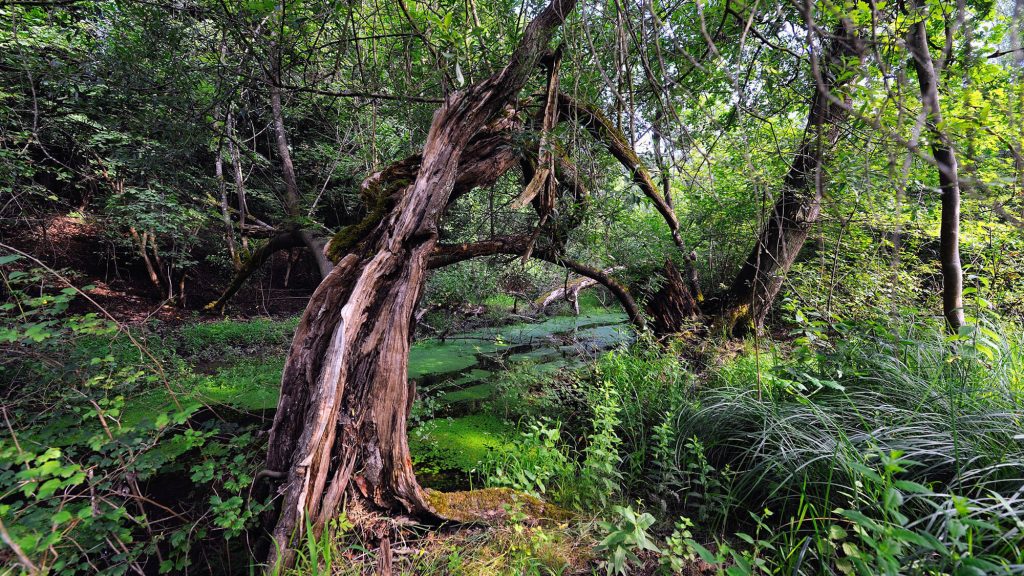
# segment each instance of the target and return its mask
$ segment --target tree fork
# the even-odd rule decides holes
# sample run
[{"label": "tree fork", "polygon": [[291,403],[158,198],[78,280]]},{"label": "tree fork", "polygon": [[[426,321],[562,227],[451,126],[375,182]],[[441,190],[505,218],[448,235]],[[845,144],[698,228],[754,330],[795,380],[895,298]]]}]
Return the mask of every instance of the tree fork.
[{"label": "tree fork", "polygon": [[527,27],[508,64],[500,73],[449,96],[434,115],[416,177],[392,211],[359,247],[342,258],[316,290],[297,328],[283,374],[281,396],[270,433],[267,468],[287,472],[279,490],[280,511],[273,529],[267,570],[290,566],[294,562],[293,539],[301,537],[308,520],[318,533],[346,495],[383,510],[429,517],[436,515],[414,475],[406,435],[406,421],[413,394],[406,377],[412,317],[422,291],[427,264],[437,242],[437,227],[454,187],[460,157],[470,141],[523,88],[553,34],[573,8],[576,0],[552,0]]}]

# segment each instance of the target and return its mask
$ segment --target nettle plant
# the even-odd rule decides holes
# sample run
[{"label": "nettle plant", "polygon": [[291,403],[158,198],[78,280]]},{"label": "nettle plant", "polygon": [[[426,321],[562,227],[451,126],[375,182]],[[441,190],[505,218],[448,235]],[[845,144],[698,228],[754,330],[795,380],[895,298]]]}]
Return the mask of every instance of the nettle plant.
[{"label": "nettle plant", "polygon": [[[95,313],[71,314],[68,308],[79,292],[62,279],[55,284],[51,271],[11,268],[19,263],[15,256],[0,258],[0,276],[6,296],[0,306],[0,389],[4,390],[3,416],[7,435],[0,438],[0,525],[16,562],[28,571],[55,574],[116,574],[155,568],[161,573],[184,569],[197,559],[193,546],[207,536],[236,537],[261,508],[246,504],[241,497],[253,482],[252,437],[239,427],[189,422],[201,405],[174,391],[168,374],[124,327]],[[199,496],[164,505],[151,490],[171,473],[191,480],[190,490]],[[186,500],[200,503],[205,510],[188,510]]]}]

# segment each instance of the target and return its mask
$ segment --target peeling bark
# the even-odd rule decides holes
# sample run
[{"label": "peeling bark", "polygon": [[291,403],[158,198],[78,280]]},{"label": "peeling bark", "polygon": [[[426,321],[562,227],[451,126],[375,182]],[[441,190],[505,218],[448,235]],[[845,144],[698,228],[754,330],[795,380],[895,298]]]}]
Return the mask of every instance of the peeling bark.
[{"label": "peeling bark", "polygon": [[428,518],[436,515],[413,473],[406,435],[406,421],[413,394],[406,375],[412,318],[424,284],[427,264],[437,242],[437,227],[454,187],[460,158],[469,141],[515,97],[535,68],[553,33],[574,5],[576,0],[553,0],[528,26],[508,65],[500,73],[449,96],[434,115],[417,175],[388,217],[379,224],[357,250],[343,257],[315,291],[296,331],[282,379],[281,394],[269,440],[267,468],[287,472],[280,489],[280,511],[272,531],[273,543],[268,558],[268,570],[293,564],[292,542],[301,536],[308,520],[318,534],[327,520],[337,513],[343,497],[357,498],[376,508]]}]

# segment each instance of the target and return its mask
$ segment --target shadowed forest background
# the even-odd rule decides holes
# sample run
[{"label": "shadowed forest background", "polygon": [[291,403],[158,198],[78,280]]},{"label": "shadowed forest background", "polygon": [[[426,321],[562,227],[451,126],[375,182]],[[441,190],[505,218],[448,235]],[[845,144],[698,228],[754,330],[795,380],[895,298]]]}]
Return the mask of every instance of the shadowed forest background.
[{"label": "shadowed forest background", "polygon": [[1024,0],[638,0],[0,0],[0,560],[0,574],[713,574],[1024,575]]}]

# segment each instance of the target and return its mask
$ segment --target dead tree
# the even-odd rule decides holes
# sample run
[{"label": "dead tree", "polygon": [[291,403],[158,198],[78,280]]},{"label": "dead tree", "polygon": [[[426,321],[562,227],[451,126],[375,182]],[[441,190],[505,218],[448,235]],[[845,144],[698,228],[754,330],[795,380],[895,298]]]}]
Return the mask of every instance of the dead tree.
[{"label": "dead tree", "polygon": [[289,565],[295,560],[291,545],[309,522],[317,532],[337,512],[344,497],[357,498],[374,508],[426,517],[437,515],[414,475],[406,435],[406,422],[413,395],[406,373],[412,320],[425,280],[428,262],[437,244],[439,220],[449,202],[461,156],[473,136],[495,119],[518,94],[539,62],[553,34],[573,8],[576,0],[554,0],[531,22],[503,71],[448,97],[434,115],[417,172],[392,211],[350,252],[341,259],[313,294],[297,328],[283,374],[281,394],[269,440],[268,468],[284,473],[268,566]]}]

